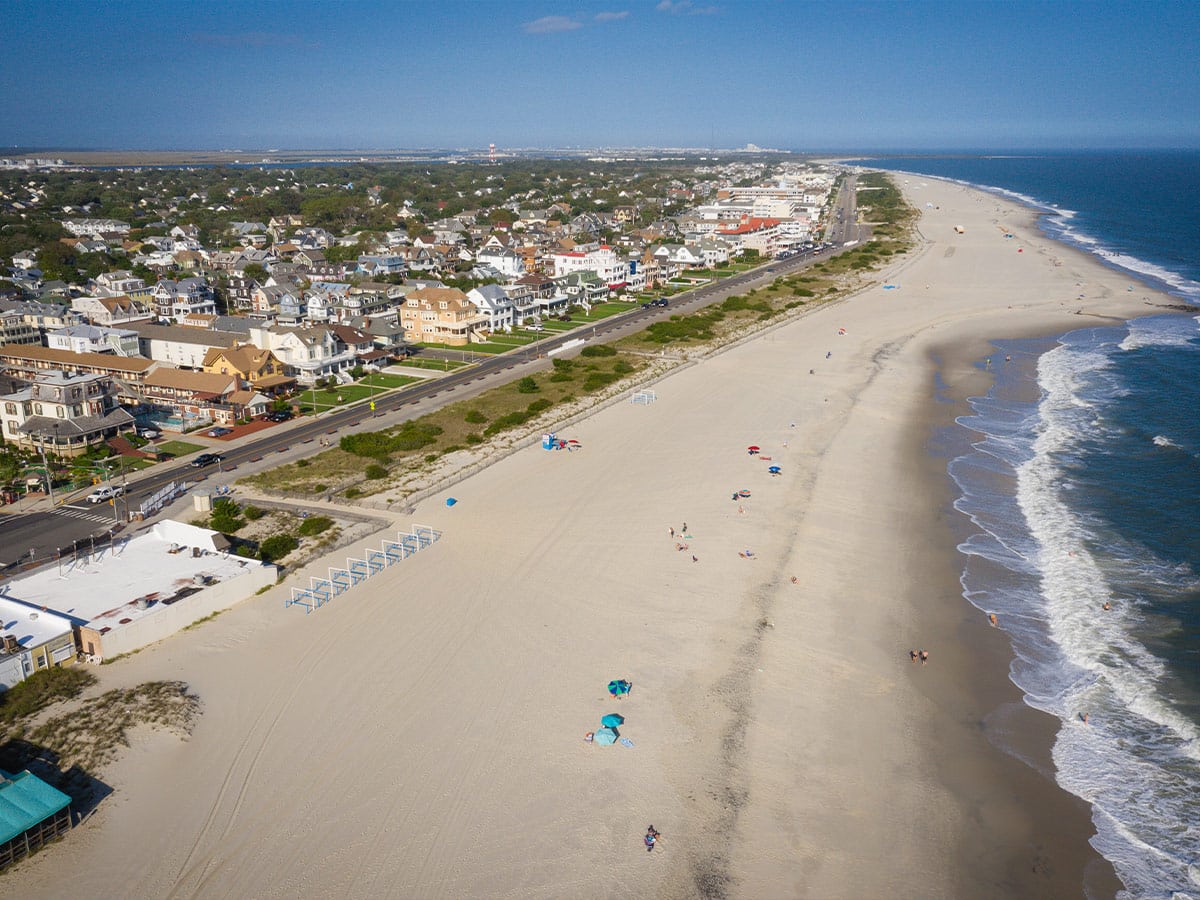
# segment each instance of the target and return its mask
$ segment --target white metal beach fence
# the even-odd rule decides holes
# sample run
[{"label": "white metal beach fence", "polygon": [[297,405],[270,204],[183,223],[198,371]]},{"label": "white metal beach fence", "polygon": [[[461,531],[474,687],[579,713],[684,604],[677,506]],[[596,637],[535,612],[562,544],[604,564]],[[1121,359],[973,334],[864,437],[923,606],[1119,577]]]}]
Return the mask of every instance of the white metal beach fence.
[{"label": "white metal beach fence", "polygon": [[442,536],[442,532],[427,526],[414,525],[410,532],[398,532],[395,540],[387,539],[382,541],[380,549],[367,548],[363,558],[348,557],[345,567],[330,567],[328,577],[322,578],[311,575],[309,588],[292,587],[290,598],[285,599],[285,607],[298,606],[305,608],[307,614],[389,567],[430,546]]},{"label": "white metal beach fence", "polygon": [[647,389],[635,391],[631,397],[631,402],[636,405],[648,405],[654,402],[657,398],[656,391]]}]

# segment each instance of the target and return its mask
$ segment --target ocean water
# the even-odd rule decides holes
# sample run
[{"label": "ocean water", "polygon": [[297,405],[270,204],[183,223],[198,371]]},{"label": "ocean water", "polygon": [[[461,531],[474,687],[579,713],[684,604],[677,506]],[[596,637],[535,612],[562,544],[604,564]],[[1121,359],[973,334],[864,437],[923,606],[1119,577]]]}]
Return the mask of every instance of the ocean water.
[{"label": "ocean water", "polygon": [[[959,420],[963,452],[949,463],[969,535],[962,543],[964,597],[985,613],[995,613],[1014,646],[1011,677],[1028,704],[1062,720],[1053,751],[1057,782],[1092,804],[1096,849],[1113,863],[1129,898],[1200,898],[1200,316],[1186,313],[1147,316],[1119,327],[1089,328],[1041,341],[995,341],[993,389],[969,402],[973,411]],[[1128,272],[1135,291],[1142,281],[1167,290],[1185,303],[1200,303],[1200,153],[1142,153],[875,160],[863,164],[953,178],[1008,195],[1043,211],[1042,229]]]}]

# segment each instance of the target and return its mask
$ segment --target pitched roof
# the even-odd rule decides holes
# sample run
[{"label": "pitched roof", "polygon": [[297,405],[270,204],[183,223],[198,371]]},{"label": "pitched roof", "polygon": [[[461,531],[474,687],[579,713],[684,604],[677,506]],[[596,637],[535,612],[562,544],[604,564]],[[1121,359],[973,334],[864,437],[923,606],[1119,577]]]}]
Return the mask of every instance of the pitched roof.
[{"label": "pitched roof", "polygon": [[164,367],[160,367],[146,377],[144,384],[149,387],[160,387],[216,395],[226,394],[238,388],[236,376],[179,369]]},{"label": "pitched roof", "polygon": [[6,345],[0,348],[0,359],[34,361],[44,361],[68,369],[74,369],[84,365],[112,371],[121,371],[133,373],[142,373],[156,365],[155,361],[139,357],[121,357],[110,354],[90,352],[75,352],[32,345]]}]

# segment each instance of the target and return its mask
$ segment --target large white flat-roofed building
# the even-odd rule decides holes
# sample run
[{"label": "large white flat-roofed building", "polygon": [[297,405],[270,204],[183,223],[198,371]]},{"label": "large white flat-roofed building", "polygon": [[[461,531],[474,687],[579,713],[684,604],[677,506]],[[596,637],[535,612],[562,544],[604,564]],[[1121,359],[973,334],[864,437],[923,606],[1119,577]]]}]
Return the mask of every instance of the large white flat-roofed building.
[{"label": "large white flat-roofed building", "polygon": [[148,532],[119,540],[93,554],[67,558],[5,585],[4,596],[30,610],[53,613],[70,621],[78,649],[88,661],[99,662],[153,643],[210,614],[228,608],[276,581],[277,567],[231,554],[227,540],[217,532],[170,520],[156,523]]}]

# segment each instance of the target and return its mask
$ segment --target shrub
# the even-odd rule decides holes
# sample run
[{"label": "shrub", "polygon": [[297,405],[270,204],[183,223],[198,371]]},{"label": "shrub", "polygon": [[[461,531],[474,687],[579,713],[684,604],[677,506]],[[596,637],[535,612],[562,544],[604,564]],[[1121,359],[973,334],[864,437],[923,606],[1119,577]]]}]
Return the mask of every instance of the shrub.
[{"label": "shrub", "polygon": [[76,667],[53,667],[35,673],[25,680],[0,693],[0,721],[9,722],[33,714],[55,702],[76,697],[96,680],[94,675],[82,668]]},{"label": "shrub", "polygon": [[613,373],[603,372],[593,372],[586,377],[583,384],[583,390],[586,392],[593,392],[609,385],[618,379],[619,376]]},{"label": "shrub", "polygon": [[618,360],[613,366],[613,374],[622,375],[628,374],[634,371],[634,367],[631,364],[624,360]]},{"label": "shrub", "polygon": [[391,442],[386,434],[379,432],[369,432],[367,433],[346,435],[340,438],[339,445],[341,449],[354,455],[386,460],[391,449]]},{"label": "shrub", "polygon": [[487,422],[488,420],[486,415],[477,409],[470,409],[463,418],[468,424],[482,424]]},{"label": "shrub", "polygon": [[582,357],[605,357],[617,355],[617,350],[612,346],[604,344],[597,344],[584,347],[580,354]]},{"label": "shrub", "polygon": [[564,372],[570,370],[575,365],[574,360],[558,358],[554,358],[552,361],[553,368],[558,372]]},{"label": "shrub", "polygon": [[310,466],[310,460],[306,458],[303,458],[296,461],[297,468],[304,468]]},{"label": "shrub", "polygon": [[364,474],[368,480],[376,480],[386,478],[388,474],[388,470],[384,466],[377,464],[371,464],[366,467]]},{"label": "shrub", "polygon": [[259,548],[260,556],[263,561],[270,562],[283,558],[296,549],[299,545],[298,539],[290,534],[284,533],[272,536],[262,541]]},{"label": "shrub", "polygon": [[526,376],[517,381],[517,391],[524,394],[529,393],[533,393],[539,391],[540,389],[535,380],[530,376]]},{"label": "shrub", "polygon": [[469,433],[465,438],[465,442],[469,445],[477,445],[483,443],[484,439],[479,433]]},{"label": "shrub", "polygon": [[330,518],[325,516],[308,516],[301,524],[298,529],[299,536],[308,537],[318,535],[326,531],[334,525],[334,521]]},{"label": "shrub", "polygon": [[218,498],[213,504],[213,508],[210,517],[210,526],[213,530],[227,534],[232,534],[244,526],[245,521],[240,515],[240,509],[234,501],[228,498]]},{"label": "shrub", "polygon": [[552,407],[554,403],[546,398],[541,398],[530,403],[526,411],[532,416],[537,414]]},{"label": "shrub", "polygon": [[792,292],[794,296],[803,297],[813,297],[815,292],[810,289],[802,287],[795,287]]},{"label": "shrub", "polygon": [[318,494],[322,493],[327,490],[327,485],[324,483],[317,483],[311,485],[310,490],[313,493]]},{"label": "shrub", "polygon": [[561,383],[573,381],[573,376],[571,373],[563,371],[558,371],[551,375],[548,380],[553,383]]},{"label": "shrub", "polygon": [[362,495],[362,491],[358,488],[353,486],[348,488],[344,491],[344,496],[349,499],[353,499]]}]

